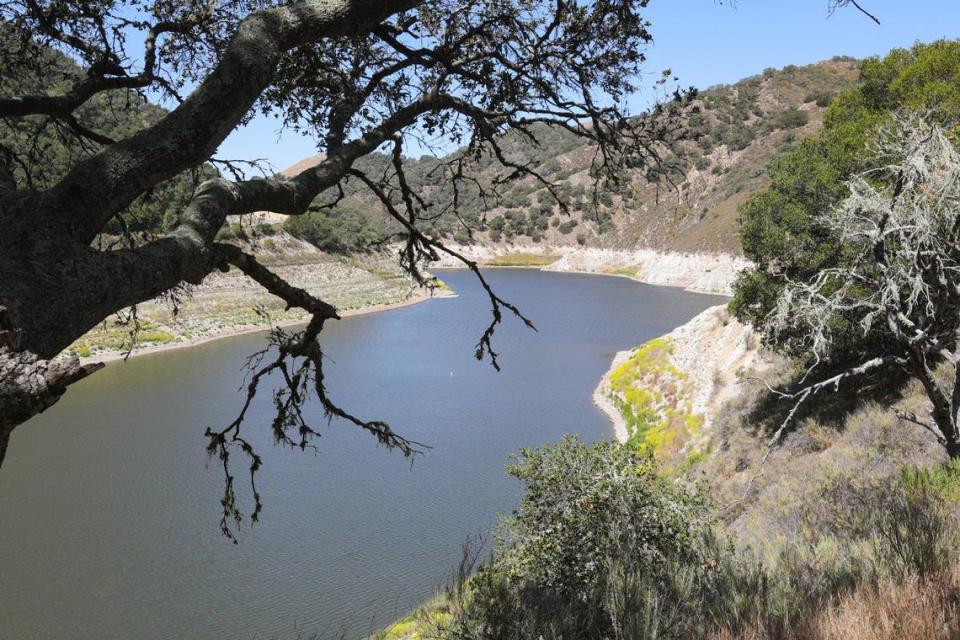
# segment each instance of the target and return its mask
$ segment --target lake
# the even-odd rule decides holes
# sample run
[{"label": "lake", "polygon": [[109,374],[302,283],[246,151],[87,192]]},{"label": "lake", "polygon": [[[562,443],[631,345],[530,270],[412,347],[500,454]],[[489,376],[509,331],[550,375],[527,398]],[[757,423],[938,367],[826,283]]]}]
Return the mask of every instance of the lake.
[{"label": "lake", "polygon": [[503,372],[473,359],[474,346],[489,318],[489,304],[471,274],[462,270],[439,273],[460,296],[330,323],[322,336],[329,394],[337,403],[361,417],[386,419],[400,434],[433,447],[413,462],[378,447],[372,437],[343,422],[324,423],[318,407],[313,407],[322,435],[315,453],[272,446],[269,395],[264,388],[244,428],[265,459],[257,481],[265,504],[260,524],[242,526],[235,546],[218,532],[222,471],[205,454],[204,428],[225,426],[240,408],[243,360],[264,345],[263,334],[250,334],[115,363],[72,388],[60,403],[14,432],[0,479],[0,639],[263,639],[360,637],[390,622],[435,593],[459,558],[466,536],[487,531],[516,504],[520,486],[503,472],[511,453],[577,432],[588,441],[613,436],[608,420],[591,402],[591,393],[616,353],[669,331],[723,298],[646,285],[622,278],[503,269],[486,272],[499,295],[519,305],[540,329],[535,333],[509,317],[494,336]]}]

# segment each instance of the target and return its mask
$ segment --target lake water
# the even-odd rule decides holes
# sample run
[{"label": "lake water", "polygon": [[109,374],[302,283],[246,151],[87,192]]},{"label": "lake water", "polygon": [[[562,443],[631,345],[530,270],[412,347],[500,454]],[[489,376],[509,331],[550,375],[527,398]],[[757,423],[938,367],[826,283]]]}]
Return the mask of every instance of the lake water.
[{"label": "lake water", "polygon": [[331,398],[363,418],[385,418],[398,432],[433,448],[413,463],[377,447],[372,437],[345,423],[323,425],[317,453],[293,451],[271,445],[268,394],[255,407],[246,428],[266,460],[258,481],[265,505],[260,524],[242,527],[235,546],[218,533],[221,470],[205,458],[203,428],[225,426],[240,407],[243,360],[263,345],[263,335],[253,334],[115,363],[70,390],[64,400],[14,433],[0,480],[0,639],[282,639],[306,636],[356,638],[387,623],[432,595],[458,560],[466,536],[486,531],[517,502],[519,485],[502,471],[511,453],[577,432],[590,441],[613,434],[607,419],[591,403],[591,393],[616,352],[662,334],[725,299],[640,284],[626,279],[520,270],[490,270],[488,277],[500,295],[518,304],[539,327],[536,334],[509,318],[495,335],[503,373],[475,361],[471,354],[490,310],[471,274],[457,270],[440,274],[460,296],[329,324],[322,337]]}]

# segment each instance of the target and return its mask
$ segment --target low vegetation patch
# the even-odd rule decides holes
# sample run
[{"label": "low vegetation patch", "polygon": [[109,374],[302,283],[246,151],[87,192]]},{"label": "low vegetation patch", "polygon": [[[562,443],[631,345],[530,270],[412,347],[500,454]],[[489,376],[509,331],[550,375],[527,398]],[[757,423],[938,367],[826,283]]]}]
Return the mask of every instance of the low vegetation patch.
[{"label": "low vegetation patch", "polygon": [[925,469],[909,468],[858,496],[873,508],[840,509],[846,516],[809,534],[809,540],[763,556],[735,545],[731,530],[710,516],[711,505],[697,487],[664,479],[651,455],[605,441],[591,446],[569,436],[559,444],[522,452],[509,471],[524,483],[524,495],[515,514],[503,522],[490,559],[470,577],[462,576],[449,592],[378,637],[450,640],[628,639],[697,640],[820,640],[859,639],[954,640],[960,628],[960,565],[956,492],[960,482],[955,465]]},{"label": "low vegetation patch", "polygon": [[513,253],[495,257],[486,262],[486,266],[499,267],[523,267],[546,266],[556,262],[560,256],[552,254],[526,253]]},{"label": "low vegetation patch", "polygon": [[661,459],[669,457],[679,449],[691,437],[696,435],[702,423],[702,418],[693,412],[689,397],[686,375],[675,366],[671,359],[673,344],[669,338],[659,338],[650,341],[634,351],[630,358],[611,373],[609,397],[621,414],[627,429],[629,446],[652,451]]},{"label": "low vegetation patch", "polygon": [[608,273],[612,275],[625,276],[623,277],[635,278],[639,272],[638,268],[625,266],[612,269]]}]

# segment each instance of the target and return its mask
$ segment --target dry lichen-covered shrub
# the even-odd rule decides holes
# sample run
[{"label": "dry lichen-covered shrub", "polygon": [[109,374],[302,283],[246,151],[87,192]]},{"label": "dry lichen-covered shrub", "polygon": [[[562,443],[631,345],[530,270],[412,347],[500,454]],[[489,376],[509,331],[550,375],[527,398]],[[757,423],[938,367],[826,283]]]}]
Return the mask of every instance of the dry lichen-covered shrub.
[{"label": "dry lichen-covered shrub", "polygon": [[[812,363],[809,372],[834,357],[846,334],[837,330],[840,316],[867,338],[875,334],[876,340],[860,355],[858,364],[816,382],[804,381],[792,390],[776,391],[777,396],[793,401],[795,410],[812,398],[827,395],[872,372],[898,370],[923,383],[930,407],[919,413],[898,412],[900,418],[929,430],[952,458],[960,458],[960,382],[944,380],[933,371],[945,362],[956,374],[960,361],[956,354],[960,299],[960,229],[956,222],[960,205],[960,154],[944,129],[915,114],[895,114],[892,123],[878,132],[869,159],[871,168],[845,183],[850,193],[841,203],[818,214],[817,221],[842,243],[843,251],[851,256],[848,264],[821,268],[806,281],[788,279],[767,322],[773,340],[790,353],[805,353]],[[770,442],[780,444],[794,416],[790,412]]]}]

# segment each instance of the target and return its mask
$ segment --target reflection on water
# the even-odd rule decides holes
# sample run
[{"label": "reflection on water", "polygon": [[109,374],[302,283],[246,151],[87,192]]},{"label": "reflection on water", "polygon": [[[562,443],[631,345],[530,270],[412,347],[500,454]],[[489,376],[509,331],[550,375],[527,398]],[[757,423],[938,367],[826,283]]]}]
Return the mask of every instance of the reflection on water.
[{"label": "reflection on water", "polygon": [[248,335],[114,364],[73,388],[62,402],[15,432],[0,481],[0,638],[160,639],[187,638],[291,638],[306,635],[357,637],[384,624],[432,594],[459,556],[459,546],[468,534],[489,530],[497,513],[511,510],[519,487],[502,472],[510,452],[577,432],[590,439],[610,436],[610,425],[591,403],[591,393],[615,352],[671,330],[720,298],[643,285],[624,279],[497,269],[488,276],[500,295],[518,304],[540,329],[535,334],[510,319],[495,335],[503,373],[475,361],[471,353],[490,313],[482,292],[466,271],[441,274],[460,296],[330,324],[323,335],[329,391],[336,402],[365,418],[386,418],[399,433],[433,447],[414,463],[378,448],[371,437],[340,421],[323,427],[316,454],[273,447],[268,431],[269,395],[262,392],[247,429],[265,459],[258,481],[265,505],[260,524],[242,527],[238,547],[219,536],[217,525],[222,476],[204,454],[204,428],[228,423],[240,406],[243,360],[263,345],[263,335]]}]

